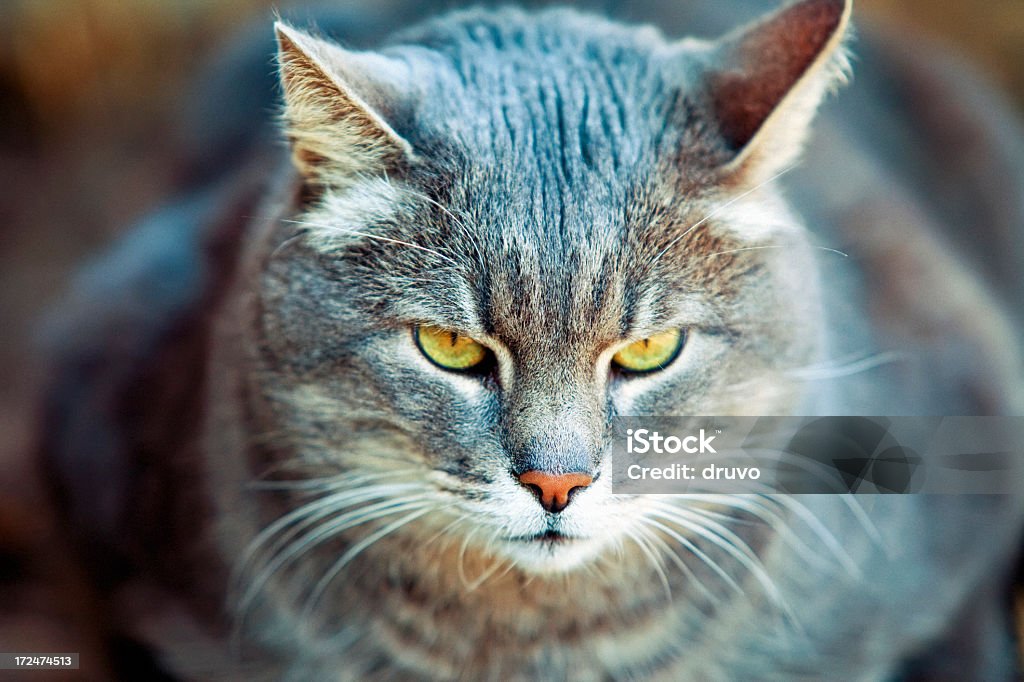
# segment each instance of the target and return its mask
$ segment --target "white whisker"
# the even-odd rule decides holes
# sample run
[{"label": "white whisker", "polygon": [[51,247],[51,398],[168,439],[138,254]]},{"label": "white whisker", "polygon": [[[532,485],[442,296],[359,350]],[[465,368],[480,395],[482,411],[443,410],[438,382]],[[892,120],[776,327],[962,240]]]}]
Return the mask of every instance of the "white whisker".
[{"label": "white whisker", "polygon": [[345,229],[335,226],[305,221],[287,220],[281,221],[298,225],[304,228],[315,228],[325,230],[338,232],[342,234],[355,236],[377,241],[401,245],[430,253],[451,263],[458,266],[458,262],[450,257],[443,254],[436,250],[424,246],[401,240],[381,236],[359,231],[349,229]]},{"label": "white whisker", "polygon": [[[791,613],[791,609],[773,581],[768,575],[760,561],[746,543],[730,532],[723,534],[720,524],[703,523],[680,514],[669,514],[655,510],[648,513],[665,521],[674,523],[694,533],[723,550],[747,570],[762,587],[769,598],[787,613]],[[719,526],[713,530],[713,526]]]},{"label": "white whisker", "polygon": [[462,583],[463,587],[468,589],[470,582],[465,571],[465,567],[464,563],[467,550],[472,539],[480,528],[478,526],[473,528],[471,532],[467,534],[464,538],[458,555],[457,566],[458,575]]},{"label": "white whisker", "polygon": [[668,600],[672,601],[673,597],[670,582],[665,572],[663,563],[660,557],[647,543],[648,531],[642,526],[636,526],[628,535],[649,560],[653,568],[661,581]]},{"label": "white whisker", "polygon": [[652,265],[660,261],[661,257],[672,247],[693,231],[714,217],[734,204],[760,189],[773,182],[797,166],[799,164],[792,164],[750,189],[717,206],[671,241],[658,253],[652,262]]},{"label": "white whisker", "polygon": [[[791,248],[786,245],[761,245],[731,249],[711,253],[704,256],[707,258],[728,254],[749,251],[772,249],[776,249]],[[839,250],[823,246],[811,245],[811,248],[836,254],[846,258],[850,256]]]},{"label": "white whisker", "polygon": [[906,360],[907,354],[899,352],[883,352],[865,357],[840,361],[833,363],[829,362],[788,370],[786,374],[795,378],[809,381],[826,380],[845,377],[865,372],[884,365]]},{"label": "white whisker", "polygon": [[710,591],[703,582],[699,580],[693,571],[679,555],[677,550],[674,550],[663,538],[651,533],[650,540],[663,550],[661,551],[677,566],[687,579],[689,583],[696,587],[701,594],[712,603],[717,603],[721,601],[719,597]]},{"label": "white whisker", "polygon": [[239,603],[239,608],[244,612],[252,603],[272,577],[284,566],[300,557],[303,553],[349,529],[424,504],[423,500],[415,498],[409,501],[401,500],[389,500],[364,506],[328,521],[289,544],[264,565],[259,573],[248,586],[245,593]]},{"label": "white whisker", "polygon": [[744,594],[743,590],[733,577],[731,576],[709,556],[699,548],[696,544],[665,524],[650,518],[644,518],[643,522],[663,532],[681,545],[693,554],[721,578],[729,587],[733,589],[739,594]]},{"label": "white whisker", "polygon": [[[490,567],[486,569],[473,581],[467,587],[467,591],[471,592],[477,589],[501,567],[502,563],[498,559],[493,559]],[[500,532],[500,528],[494,531],[485,545],[489,547]]]},{"label": "white whisker", "polygon": [[432,511],[432,505],[422,503],[418,508],[407,515],[387,525],[358,542],[345,552],[327,571],[320,579],[312,591],[303,609],[304,619],[310,615],[316,604],[329,585],[345,566],[357,557],[368,548],[388,535],[420,517]]},{"label": "white whisker", "polygon": [[423,489],[420,484],[386,484],[345,490],[318,498],[282,516],[262,530],[250,543],[238,564],[243,566],[252,561],[257,553],[263,549],[263,545],[271,540],[276,535],[285,531],[290,526],[294,526],[284,536],[276,541],[272,554],[281,542],[293,536],[297,531],[322,518],[341,511],[355,504],[373,499],[394,497],[396,493],[403,493]]}]

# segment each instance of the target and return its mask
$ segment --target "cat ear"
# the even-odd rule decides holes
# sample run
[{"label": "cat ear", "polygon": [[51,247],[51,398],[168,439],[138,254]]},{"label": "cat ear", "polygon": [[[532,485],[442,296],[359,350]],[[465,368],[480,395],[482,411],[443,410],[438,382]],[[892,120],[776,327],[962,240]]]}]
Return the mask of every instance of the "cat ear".
[{"label": "cat ear", "polygon": [[384,115],[397,109],[401,100],[401,85],[405,75],[404,64],[377,54],[352,52],[277,22],[275,28],[277,38],[280,79],[284,93],[287,132],[292,146],[292,161],[309,183],[324,185],[342,185],[360,175],[384,172],[413,158],[412,148],[385,120]]},{"label": "cat ear", "polygon": [[720,135],[733,156],[724,168],[727,174],[740,175],[746,183],[763,182],[792,164],[798,157],[815,112],[827,92],[845,79],[849,65],[842,45],[849,19],[853,0],[798,0],[753,24],[724,37],[713,46],[711,66],[704,75],[704,82]]}]

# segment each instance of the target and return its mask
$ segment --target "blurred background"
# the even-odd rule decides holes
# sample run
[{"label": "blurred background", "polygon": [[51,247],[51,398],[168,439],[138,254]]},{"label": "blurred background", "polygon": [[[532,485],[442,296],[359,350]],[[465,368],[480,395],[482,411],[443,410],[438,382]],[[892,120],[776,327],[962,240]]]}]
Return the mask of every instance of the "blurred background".
[{"label": "blurred background", "polygon": [[[238,28],[271,19],[271,3],[265,0],[1,0],[0,21],[5,37],[0,43],[0,651],[88,651],[86,613],[75,605],[76,576],[59,551],[46,551],[53,528],[28,453],[34,404],[44,367],[34,350],[33,337],[40,312],[59,298],[76,266],[110,242],[120,231],[181,187],[182,118],[190,83],[205,62],[215,58]],[[875,22],[930,37],[974,63],[1024,111],[1024,0],[856,0],[860,23]],[[272,5],[285,11],[293,2],[281,1]]]}]

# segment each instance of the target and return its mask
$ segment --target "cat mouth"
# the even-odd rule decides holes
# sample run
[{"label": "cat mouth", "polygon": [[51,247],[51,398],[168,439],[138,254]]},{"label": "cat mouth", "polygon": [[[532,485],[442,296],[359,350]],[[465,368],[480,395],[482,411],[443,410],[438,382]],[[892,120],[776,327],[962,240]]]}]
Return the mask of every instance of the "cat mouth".
[{"label": "cat mouth", "polygon": [[510,541],[524,543],[539,543],[549,545],[556,545],[567,544],[582,539],[567,535],[556,530],[549,529],[535,534],[528,535],[516,536],[509,538]]},{"label": "cat mouth", "polygon": [[498,551],[504,553],[514,564],[531,573],[548,575],[570,571],[596,556],[603,546],[593,538],[569,534],[550,528],[539,532],[515,536],[506,536],[506,541],[500,545]]}]

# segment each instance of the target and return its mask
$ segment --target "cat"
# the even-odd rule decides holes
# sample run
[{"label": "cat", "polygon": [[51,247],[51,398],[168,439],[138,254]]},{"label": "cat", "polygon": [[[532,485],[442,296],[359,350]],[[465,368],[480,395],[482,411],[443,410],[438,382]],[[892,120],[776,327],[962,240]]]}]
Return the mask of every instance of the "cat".
[{"label": "cat", "polygon": [[[275,25],[286,154],[257,134],[234,153],[229,173],[204,175],[208,186],[153,216],[85,275],[63,321],[57,383],[48,404],[40,448],[74,544],[99,593],[116,675],[198,679],[845,679],[1012,679],[1014,672],[1008,593],[1024,516],[1024,496],[715,496],[702,499],[612,495],[608,461],[611,419],[622,415],[1020,414],[1024,406],[1018,315],[1009,306],[1018,271],[1024,170],[1019,127],[985,94],[985,108],[957,98],[980,89],[970,77],[931,67],[868,35],[856,44],[859,80],[830,102],[811,137],[814,114],[851,77],[850,0],[796,0],[751,21],[747,3],[694,6],[685,29],[731,19],[739,26],[717,39],[669,40],[659,31],[569,9],[474,9],[455,11],[402,30],[371,51],[353,51],[282,21]],[[983,152],[974,177],[998,177],[1006,190],[955,180],[957,170],[937,162],[925,174],[910,161],[939,161],[955,142]],[[962,113],[959,139],[918,114],[908,93]],[[151,658],[125,661],[123,642],[141,643]],[[955,232],[967,207],[977,219],[969,235]],[[216,100],[230,122],[238,110]]]}]

